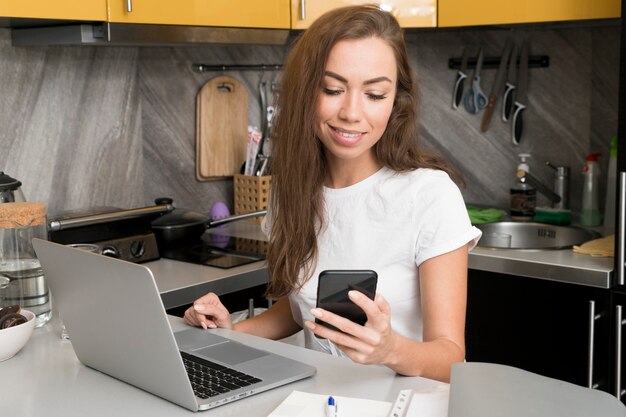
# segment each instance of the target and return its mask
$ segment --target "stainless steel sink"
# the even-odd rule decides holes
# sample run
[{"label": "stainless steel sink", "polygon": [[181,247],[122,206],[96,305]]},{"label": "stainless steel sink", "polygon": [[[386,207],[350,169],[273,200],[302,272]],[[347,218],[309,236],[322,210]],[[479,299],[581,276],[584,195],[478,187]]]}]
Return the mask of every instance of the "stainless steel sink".
[{"label": "stainless steel sink", "polygon": [[577,245],[601,236],[596,232],[573,226],[559,226],[537,223],[529,223],[505,221],[475,225],[484,232],[477,245],[483,247],[521,249],[554,249],[567,248]]}]

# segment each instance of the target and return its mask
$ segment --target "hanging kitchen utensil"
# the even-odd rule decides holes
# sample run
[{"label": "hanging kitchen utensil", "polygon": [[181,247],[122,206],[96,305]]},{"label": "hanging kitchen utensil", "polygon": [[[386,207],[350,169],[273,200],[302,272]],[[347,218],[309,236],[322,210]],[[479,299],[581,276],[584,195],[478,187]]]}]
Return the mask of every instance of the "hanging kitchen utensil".
[{"label": "hanging kitchen utensil", "polygon": [[466,48],[464,48],[460,67],[458,71],[453,90],[452,101],[452,107],[455,111],[461,104],[463,99],[464,93],[464,88],[465,80],[468,76],[468,70],[467,72],[469,54],[467,46]]},{"label": "hanging kitchen utensil", "polygon": [[199,181],[207,181],[234,175],[240,171],[241,164],[246,158],[246,144],[248,113],[248,92],[244,84],[231,76],[218,76],[208,81],[200,90],[197,96],[196,119],[196,176]]},{"label": "hanging kitchen utensil", "polygon": [[509,61],[507,77],[505,85],[505,90],[503,95],[502,110],[502,115],[501,117],[503,122],[507,122],[511,116],[514,102],[514,98],[517,82],[517,77],[516,72],[517,70],[518,50],[517,46],[514,42]]},{"label": "hanging kitchen utensil", "polygon": [[479,49],[476,65],[470,83],[470,87],[464,98],[464,104],[467,111],[471,114],[475,114],[486,107],[488,102],[488,98],[484,93],[481,86],[481,73],[483,62],[483,49],[481,45]]},{"label": "hanging kitchen utensil", "polygon": [[529,47],[528,42],[524,42],[522,46],[519,74],[512,118],[512,143],[517,146],[521,142],[523,131],[523,114],[527,104],[528,76],[528,65]]},{"label": "hanging kitchen utensil", "polygon": [[504,85],[506,68],[512,46],[510,39],[506,41],[501,57],[495,80],[492,87],[481,125],[481,131],[486,132],[489,126],[493,114],[495,110],[495,106],[498,99],[501,94]]}]

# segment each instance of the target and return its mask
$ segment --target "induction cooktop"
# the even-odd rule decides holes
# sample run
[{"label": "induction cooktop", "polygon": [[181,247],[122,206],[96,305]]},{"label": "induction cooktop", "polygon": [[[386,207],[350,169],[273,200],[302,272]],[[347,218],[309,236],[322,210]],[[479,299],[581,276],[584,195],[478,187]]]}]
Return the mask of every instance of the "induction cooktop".
[{"label": "induction cooktop", "polygon": [[211,233],[205,233],[201,239],[193,242],[187,242],[173,246],[169,246],[159,247],[161,257],[179,261],[219,268],[227,269],[255,262],[266,259],[267,247],[267,242],[224,235]]}]

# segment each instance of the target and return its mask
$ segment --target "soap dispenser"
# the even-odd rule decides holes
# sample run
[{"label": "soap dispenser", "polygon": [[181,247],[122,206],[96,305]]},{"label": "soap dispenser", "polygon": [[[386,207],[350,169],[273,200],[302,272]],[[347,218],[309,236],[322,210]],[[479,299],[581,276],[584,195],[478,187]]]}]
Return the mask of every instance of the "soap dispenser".
[{"label": "soap dispenser", "polygon": [[513,185],[510,190],[511,201],[510,202],[510,215],[512,220],[519,221],[532,221],[535,213],[536,201],[536,189],[525,180],[524,174],[529,172],[529,166],[527,161],[531,155],[527,153],[522,153],[518,155],[520,159],[517,169],[516,177]]},{"label": "soap dispenser", "polygon": [[616,188],[617,166],[617,155],[618,151],[617,146],[617,137],[613,136],[610,142],[610,154],[607,175],[607,181],[605,201],[603,225],[607,228],[614,229],[615,225],[616,199]]},{"label": "soap dispenser", "polygon": [[602,225],[602,215],[599,209],[599,192],[598,192],[600,176],[600,171],[598,161],[599,153],[591,153],[587,155],[585,163],[583,167],[583,182],[582,205],[580,221],[580,225],[591,227]]}]

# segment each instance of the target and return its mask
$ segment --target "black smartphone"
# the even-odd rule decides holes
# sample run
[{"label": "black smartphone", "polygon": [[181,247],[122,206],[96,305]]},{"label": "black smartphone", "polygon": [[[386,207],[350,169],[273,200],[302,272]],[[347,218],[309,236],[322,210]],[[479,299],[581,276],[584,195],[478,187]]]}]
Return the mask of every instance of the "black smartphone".
[{"label": "black smartphone", "polygon": [[[321,272],[318,279],[317,302],[316,306],[323,309],[334,313],[361,325],[365,324],[367,320],[366,313],[349,299],[348,294],[349,290],[356,290],[361,292],[373,300],[375,295],[378,277],[376,272],[371,270],[326,270]],[[315,322],[331,329],[339,331],[337,328],[317,319],[316,318]]]}]

